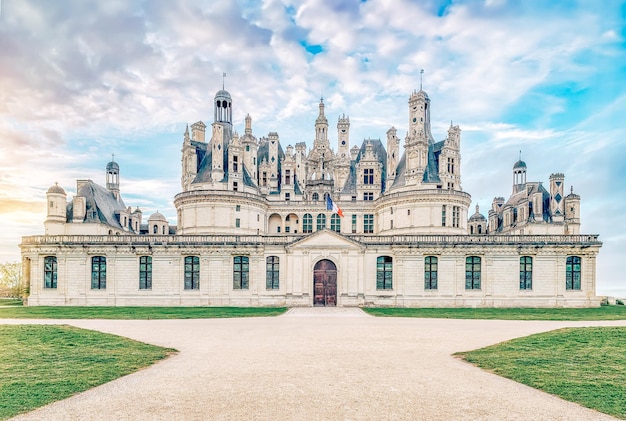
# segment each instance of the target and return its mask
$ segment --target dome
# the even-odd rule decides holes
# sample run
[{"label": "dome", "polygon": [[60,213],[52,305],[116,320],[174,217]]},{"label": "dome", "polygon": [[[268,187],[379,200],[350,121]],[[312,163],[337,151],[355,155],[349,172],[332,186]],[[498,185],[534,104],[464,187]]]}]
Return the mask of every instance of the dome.
[{"label": "dome", "polygon": [[221,89],[223,90],[219,90],[215,95],[215,98],[225,98],[231,100],[231,96],[229,92],[225,90]]},{"label": "dome", "polygon": [[471,221],[482,221],[486,220],[485,216],[477,212],[468,219]]},{"label": "dome", "polygon": [[167,222],[167,221],[164,215],[163,215],[157,211],[158,212],[153,213],[148,219],[148,221],[163,221]]},{"label": "dome", "polygon": [[58,186],[58,183],[54,183],[56,184],[52,186],[47,190],[47,194],[52,194],[50,193],[57,194],[61,194],[66,195],[66,193],[62,187]]},{"label": "dome", "polygon": [[118,170],[119,172],[119,166],[116,162],[112,161],[106,165],[106,170]]},{"label": "dome", "polygon": [[518,160],[514,165],[513,169],[526,169],[527,167],[525,162],[521,160]]}]

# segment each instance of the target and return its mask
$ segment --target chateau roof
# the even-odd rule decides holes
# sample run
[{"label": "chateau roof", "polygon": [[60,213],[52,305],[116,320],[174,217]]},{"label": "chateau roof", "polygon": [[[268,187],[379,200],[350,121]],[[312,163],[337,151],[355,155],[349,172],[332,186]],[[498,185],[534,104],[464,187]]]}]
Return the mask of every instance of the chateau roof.
[{"label": "chateau roof", "polygon": [[[122,228],[116,216],[116,211],[124,211],[127,209],[120,195],[119,200],[107,189],[89,180],[79,189],[76,196],[85,198],[86,206],[86,210],[84,222],[91,223],[102,223],[117,228]],[[73,222],[73,210],[74,200],[68,206],[68,222]]]}]

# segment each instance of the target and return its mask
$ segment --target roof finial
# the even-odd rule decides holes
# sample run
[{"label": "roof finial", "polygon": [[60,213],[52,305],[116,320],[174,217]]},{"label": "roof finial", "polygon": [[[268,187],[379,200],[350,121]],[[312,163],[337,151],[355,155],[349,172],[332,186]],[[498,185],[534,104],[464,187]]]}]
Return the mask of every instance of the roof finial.
[{"label": "roof finial", "polygon": [[521,161],[522,160],[521,155],[522,155],[522,151],[520,149],[519,154],[519,161]]},{"label": "roof finial", "polygon": [[570,191],[572,195],[573,193],[573,185],[571,185],[571,191]]},{"label": "roof finial", "polygon": [[225,73],[227,72],[223,72],[223,86],[222,90],[225,90],[225,78],[227,74]]},{"label": "roof finial", "polygon": [[116,155],[112,154],[112,162],[116,162],[114,160],[114,156]]},{"label": "roof finial", "polygon": [[423,80],[424,69],[421,69],[420,72],[420,91],[422,90]]}]

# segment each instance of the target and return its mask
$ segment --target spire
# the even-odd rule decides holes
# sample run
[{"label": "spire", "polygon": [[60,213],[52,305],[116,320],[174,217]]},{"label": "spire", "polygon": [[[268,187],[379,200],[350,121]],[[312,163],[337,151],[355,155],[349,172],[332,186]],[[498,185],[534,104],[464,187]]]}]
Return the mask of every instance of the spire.
[{"label": "spire", "polygon": [[223,85],[222,90],[225,90],[225,82],[226,72],[223,72]]}]

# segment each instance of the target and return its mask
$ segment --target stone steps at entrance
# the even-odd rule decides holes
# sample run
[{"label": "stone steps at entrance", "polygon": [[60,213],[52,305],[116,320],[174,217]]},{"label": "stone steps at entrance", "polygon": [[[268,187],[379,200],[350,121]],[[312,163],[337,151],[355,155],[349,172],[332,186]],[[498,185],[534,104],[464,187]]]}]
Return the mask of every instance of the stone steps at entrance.
[{"label": "stone steps at entrance", "polygon": [[360,308],[352,307],[295,307],[289,309],[283,316],[296,317],[371,317]]}]

